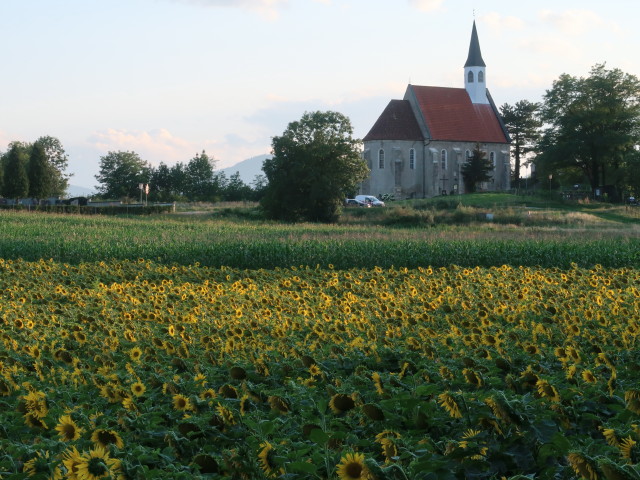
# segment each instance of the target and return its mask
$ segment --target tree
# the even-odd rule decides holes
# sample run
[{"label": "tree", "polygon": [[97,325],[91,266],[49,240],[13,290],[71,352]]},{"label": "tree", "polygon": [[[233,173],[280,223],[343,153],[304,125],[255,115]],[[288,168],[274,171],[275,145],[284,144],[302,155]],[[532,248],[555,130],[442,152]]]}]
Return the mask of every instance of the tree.
[{"label": "tree", "polygon": [[540,103],[533,103],[527,100],[520,100],[513,106],[506,103],[500,107],[502,119],[511,137],[513,148],[512,152],[514,157],[515,162],[513,176],[513,183],[518,189],[520,186],[520,173],[522,162],[527,154],[534,151],[536,144],[540,137],[540,131],[542,124],[539,118],[538,114],[540,107]]},{"label": "tree", "polygon": [[248,200],[253,196],[253,192],[250,186],[246,185],[241,178],[239,171],[236,171],[228,180],[225,184],[224,189],[224,198],[228,201],[237,201]]},{"label": "tree", "polygon": [[216,161],[203,150],[201,154],[197,154],[194,158],[190,160],[184,169],[184,180],[183,193],[190,201],[214,201],[216,197],[219,193],[220,180],[219,176],[215,174]]},{"label": "tree", "polygon": [[485,153],[481,150],[479,142],[477,143],[472,153],[472,154],[462,166],[461,171],[466,193],[474,193],[478,183],[488,181],[492,178],[491,175],[493,168],[491,161],[486,158]]},{"label": "tree", "polygon": [[28,157],[25,152],[24,145],[18,142],[13,142],[10,146],[10,150],[7,152],[4,164],[4,195],[8,198],[18,199],[26,197],[29,191],[29,182],[26,169],[26,165]]},{"label": "tree", "polygon": [[175,186],[173,180],[171,168],[162,161],[157,168],[152,170],[150,181],[150,198],[156,201],[171,201],[176,199]]},{"label": "tree", "polygon": [[578,78],[563,74],[545,94],[541,115],[546,127],[538,145],[537,169],[545,175],[563,172],[579,171],[585,176],[594,192],[599,187],[617,182],[616,189],[620,195],[625,186],[620,183],[625,176],[616,171],[624,167],[625,161],[637,146],[640,129],[640,83],[635,76],[623,73],[620,69],[607,70],[603,64],[592,67],[589,77]]},{"label": "tree", "polygon": [[68,187],[68,183],[69,179],[73,174],[64,173],[68,167],[68,157],[61,143],[57,138],[49,136],[42,136],[35,141],[34,145],[41,145],[44,150],[45,157],[50,167],[49,172],[50,177],[48,181],[50,185],[50,190],[49,195],[64,195]]},{"label": "tree", "polygon": [[54,178],[54,170],[47,160],[45,149],[42,144],[37,142],[32,146],[26,170],[27,170],[29,189],[29,195],[31,198],[40,199],[48,197],[52,192],[52,182]]},{"label": "tree", "polygon": [[337,219],[346,193],[353,190],[368,175],[368,168],[360,155],[360,142],[352,137],[353,131],[350,121],[347,117],[337,112],[328,111],[324,112],[317,111],[304,114],[299,121],[291,122],[282,135],[272,139],[273,157],[263,162],[263,169],[268,181],[261,203],[266,215],[270,218],[291,221],[310,221],[331,222]]},{"label": "tree", "polygon": [[139,157],[137,153],[126,151],[119,151],[117,152],[109,152],[104,156],[100,158],[100,172],[95,177],[101,185],[96,186],[99,193],[105,198],[137,198],[140,194],[139,184],[149,184],[151,169],[150,165]]},{"label": "tree", "polygon": [[262,174],[257,174],[252,181],[251,186],[252,192],[252,196],[253,200],[260,201],[265,194],[268,183],[266,176]]}]

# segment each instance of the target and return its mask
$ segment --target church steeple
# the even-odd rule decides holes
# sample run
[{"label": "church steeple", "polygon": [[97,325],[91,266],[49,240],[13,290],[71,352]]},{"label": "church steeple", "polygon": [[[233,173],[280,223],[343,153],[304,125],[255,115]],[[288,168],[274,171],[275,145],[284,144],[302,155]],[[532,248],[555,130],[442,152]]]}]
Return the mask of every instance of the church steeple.
[{"label": "church steeple", "polygon": [[475,21],[474,19],[469,49],[468,57],[464,67],[465,83],[465,87],[471,99],[472,103],[487,104],[489,103],[486,92],[486,66],[482,58],[478,37]]}]

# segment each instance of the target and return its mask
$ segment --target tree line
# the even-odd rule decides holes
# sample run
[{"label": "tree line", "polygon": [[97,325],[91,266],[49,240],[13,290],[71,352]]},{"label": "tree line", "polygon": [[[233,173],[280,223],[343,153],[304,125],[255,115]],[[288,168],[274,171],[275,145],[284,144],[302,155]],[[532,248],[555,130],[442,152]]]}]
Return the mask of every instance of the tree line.
[{"label": "tree line", "polygon": [[0,154],[0,197],[15,199],[31,198],[39,200],[64,195],[68,186],[68,181],[72,174],[65,173],[68,166],[68,157],[58,138],[47,136],[42,136],[32,143],[15,141],[10,143],[6,152]]},{"label": "tree line", "polygon": [[504,123],[511,136],[514,164],[512,185],[518,189],[521,185],[521,168],[528,163],[534,165],[533,180],[548,182],[549,188],[566,187],[576,184],[587,184],[592,193],[604,193],[614,200],[640,194],[640,81],[633,75],[627,74],[618,69],[607,69],[604,64],[594,65],[587,77],[577,77],[566,74],[561,75],[543,97],[543,102],[538,103],[522,100],[513,105],[505,104],[500,108]]},{"label": "tree line", "polygon": [[100,158],[100,171],[95,177],[99,184],[96,188],[99,196],[104,199],[127,199],[131,200],[142,199],[155,202],[190,201],[203,201],[201,202],[259,200],[265,187],[266,179],[258,174],[251,185],[247,185],[240,177],[239,171],[227,178],[224,172],[216,171],[217,161],[203,150],[187,162],[179,162],[170,166],[162,162],[156,168],[141,158],[137,153],[130,151],[111,151]]}]

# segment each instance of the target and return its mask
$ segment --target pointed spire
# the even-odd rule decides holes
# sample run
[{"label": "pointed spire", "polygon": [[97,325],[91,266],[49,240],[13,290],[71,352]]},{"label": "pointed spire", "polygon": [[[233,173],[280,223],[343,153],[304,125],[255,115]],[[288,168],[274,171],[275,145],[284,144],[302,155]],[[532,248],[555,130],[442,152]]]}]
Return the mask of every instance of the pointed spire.
[{"label": "pointed spire", "polygon": [[478,37],[475,20],[474,19],[471,38],[469,49],[468,57],[464,67],[477,66],[486,67],[486,66],[482,58]]}]

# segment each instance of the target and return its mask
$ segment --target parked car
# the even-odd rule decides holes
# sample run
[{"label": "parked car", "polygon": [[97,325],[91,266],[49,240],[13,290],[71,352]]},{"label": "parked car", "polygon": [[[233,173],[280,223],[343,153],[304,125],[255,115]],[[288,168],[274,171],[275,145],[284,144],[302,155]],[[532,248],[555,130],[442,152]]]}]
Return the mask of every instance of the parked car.
[{"label": "parked car", "polygon": [[346,199],[345,202],[345,206],[348,207],[369,207],[372,206],[368,203],[363,202],[355,199]]},{"label": "parked car", "polygon": [[369,204],[370,206],[377,207],[384,207],[385,203],[374,196],[370,195],[356,195],[355,200]]}]

